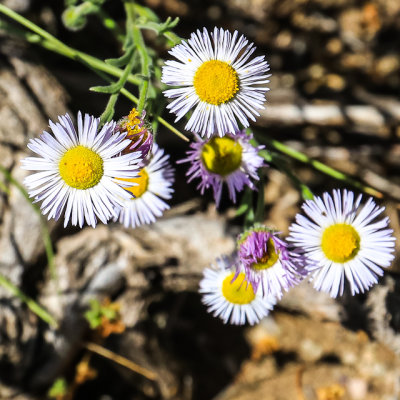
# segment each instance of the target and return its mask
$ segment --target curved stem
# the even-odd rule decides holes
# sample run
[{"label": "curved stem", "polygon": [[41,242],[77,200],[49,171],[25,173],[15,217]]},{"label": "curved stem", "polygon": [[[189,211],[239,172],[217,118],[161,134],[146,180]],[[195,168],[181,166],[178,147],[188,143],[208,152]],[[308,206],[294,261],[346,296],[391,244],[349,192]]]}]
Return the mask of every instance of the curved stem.
[{"label": "curved stem", "polygon": [[257,135],[258,140],[283,153],[303,163],[307,164],[311,166],[315,169],[338,180],[342,181],[370,195],[374,196],[378,198],[382,198],[383,194],[377,190],[371,187],[366,185],[359,181],[319,161],[313,159],[309,157],[305,154],[290,147],[281,142],[274,139],[269,138],[264,134],[262,135]]},{"label": "curved stem", "polygon": [[140,94],[138,103],[137,108],[138,113],[140,114],[144,108],[147,97],[150,79],[150,70],[149,66],[151,61],[142,36],[141,30],[136,26],[135,21],[136,15],[135,17],[134,1],[126,2],[124,3],[127,16],[128,22],[128,26],[132,33],[132,38],[136,47],[137,51],[139,52],[141,63],[141,67],[142,81],[140,85],[139,90]]},{"label": "curved stem", "polygon": [[27,305],[29,309],[33,312],[40,318],[54,328],[58,328],[58,324],[55,318],[50,314],[36,302],[31,298],[24,293],[10,281],[4,276],[0,273],[0,285],[5,288]]},{"label": "curved stem", "polygon": [[58,289],[58,279],[55,265],[54,260],[54,252],[49,230],[47,226],[46,222],[43,217],[38,206],[32,202],[30,198],[28,193],[22,185],[16,180],[14,178],[8,170],[1,165],[0,166],[0,170],[8,181],[16,187],[33,208],[36,214],[38,214],[40,218],[41,227],[42,231],[42,237],[45,249],[46,255],[51,277],[55,282]]},{"label": "curved stem", "polygon": [[[106,63],[99,59],[65,45],[59,41],[58,42],[63,44],[63,46],[68,48],[70,52],[66,53],[61,48],[56,46],[52,41],[45,38],[38,33],[34,34],[17,29],[0,20],[0,28],[6,29],[8,31],[12,31],[13,34],[20,36],[31,43],[37,44],[48,50],[78,61],[84,65],[92,69],[106,80],[111,81],[103,73],[107,73],[114,76],[120,77],[123,73],[123,71]],[[185,141],[189,141],[189,139],[178,130],[161,117],[157,117],[157,120],[168,129]],[[127,90],[122,88],[121,93],[136,104],[139,104],[139,99]],[[14,19],[13,15],[19,15],[0,4],[0,11]],[[129,75],[127,81],[138,86],[140,84],[141,80],[133,75]],[[4,12],[5,9],[12,12]],[[25,21],[30,22],[22,17]],[[15,19],[18,22],[23,23],[16,19]],[[28,27],[27,25],[23,24],[24,26]]]},{"label": "curved stem", "polygon": [[[123,70],[108,64],[103,61],[69,46],[65,44],[49,33],[32,22],[5,6],[0,4],[0,12],[27,28],[38,35],[45,40],[44,44],[40,43],[46,48],[74,60],[83,61],[96,69],[117,77],[121,77],[123,74]],[[130,74],[127,79],[127,81],[136,85],[140,84],[141,80]],[[38,38],[26,35],[25,38],[29,41],[38,42]]]}]

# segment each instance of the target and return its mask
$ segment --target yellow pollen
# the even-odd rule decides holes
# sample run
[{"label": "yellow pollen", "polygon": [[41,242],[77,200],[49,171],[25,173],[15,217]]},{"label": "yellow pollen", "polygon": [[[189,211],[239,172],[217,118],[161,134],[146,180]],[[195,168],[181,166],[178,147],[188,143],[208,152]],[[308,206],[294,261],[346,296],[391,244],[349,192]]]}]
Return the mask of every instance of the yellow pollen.
[{"label": "yellow pollen", "polygon": [[225,136],[223,138],[215,137],[203,146],[201,153],[202,162],[206,169],[211,172],[224,177],[235,171],[240,167],[242,158],[242,146],[232,138]]},{"label": "yellow pollen", "polygon": [[255,294],[251,283],[245,282],[245,273],[240,273],[232,284],[231,282],[235,274],[233,272],[223,280],[222,287],[222,293],[226,300],[231,303],[240,305],[247,304],[251,303],[255,298]]},{"label": "yellow pollen", "polygon": [[127,190],[133,194],[134,198],[138,198],[142,196],[147,190],[149,181],[149,177],[147,172],[146,172],[145,168],[144,168],[139,171],[139,177],[135,178],[117,178],[123,181],[135,183],[137,183],[137,185],[129,186],[131,187],[124,187],[125,190]]},{"label": "yellow pollen", "polygon": [[239,89],[239,80],[237,72],[228,63],[217,60],[211,60],[203,63],[197,70],[194,76],[193,84],[197,94],[201,100],[209,104],[218,105],[225,103],[232,99]]},{"label": "yellow pollen", "polygon": [[86,147],[81,145],[79,145],[70,149],[64,154],[59,163],[59,171],[62,178],[69,186],[78,189],[88,189],[98,184],[104,174],[103,165],[103,160],[97,153]]},{"label": "yellow pollen", "polygon": [[268,239],[267,244],[267,253],[262,256],[258,261],[257,263],[252,264],[251,268],[255,269],[256,270],[262,270],[267,269],[271,267],[275,264],[279,257],[278,253],[276,252],[274,244],[272,240],[273,239]]},{"label": "yellow pollen", "polygon": [[328,259],[338,263],[342,263],[350,260],[354,258],[360,249],[360,237],[356,230],[351,225],[340,223],[339,224],[331,225],[323,231],[321,246],[325,255]]},{"label": "yellow pollen", "polygon": [[128,137],[132,135],[135,135],[139,133],[143,130],[143,128],[138,126],[141,122],[141,120],[137,111],[136,108],[132,108],[129,115],[127,116],[128,120],[126,124],[126,128],[128,133]]}]

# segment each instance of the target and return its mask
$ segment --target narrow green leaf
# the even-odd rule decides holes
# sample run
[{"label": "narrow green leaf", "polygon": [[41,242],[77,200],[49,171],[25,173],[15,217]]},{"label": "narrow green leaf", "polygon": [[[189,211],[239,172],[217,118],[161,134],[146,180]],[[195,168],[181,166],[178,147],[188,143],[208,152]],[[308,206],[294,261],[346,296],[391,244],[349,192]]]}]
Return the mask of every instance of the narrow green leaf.
[{"label": "narrow green leaf", "polygon": [[105,59],[105,61],[106,63],[115,67],[123,67],[129,63],[132,54],[131,51],[128,51],[120,57],[118,58],[113,58]]}]

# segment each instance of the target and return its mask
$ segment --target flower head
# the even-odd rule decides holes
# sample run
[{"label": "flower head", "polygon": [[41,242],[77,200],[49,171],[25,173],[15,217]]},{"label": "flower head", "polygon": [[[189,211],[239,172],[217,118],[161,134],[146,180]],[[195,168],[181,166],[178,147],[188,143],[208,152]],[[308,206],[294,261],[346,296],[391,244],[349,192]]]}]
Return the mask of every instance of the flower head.
[{"label": "flower head", "polygon": [[394,257],[393,253],[395,239],[392,234],[392,230],[388,228],[389,221],[388,217],[378,220],[376,219],[385,209],[378,206],[370,197],[364,206],[360,206],[362,195],[354,199],[354,192],[334,190],[332,196],[325,192],[322,197],[316,197],[312,200],[307,200],[302,207],[307,216],[296,215],[296,222],[291,225],[289,239],[303,253],[307,263],[306,268],[311,272],[311,276],[315,289],[329,293],[333,298],[343,294],[345,282],[345,277],[349,283],[352,295],[365,291],[377,282],[379,276],[383,275],[383,268],[389,267]]},{"label": "flower head", "polygon": [[119,220],[126,227],[134,227],[155,222],[157,217],[161,217],[163,213],[170,206],[162,199],[170,199],[173,193],[174,171],[168,160],[170,155],[164,155],[164,150],[161,149],[154,143],[151,156],[147,165],[142,164],[138,177],[131,179],[121,179],[130,185],[125,188],[130,194],[130,198],[124,201],[122,205],[117,207],[116,212],[119,216]]},{"label": "flower head", "polygon": [[255,191],[255,187],[250,178],[258,180],[257,171],[259,167],[264,166],[263,158],[257,154],[264,146],[254,147],[250,142],[252,136],[246,135],[243,131],[234,136],[228,135],[221,137],[214,137],[208,140],[204,141],[197,137],[197,141],[190,144],[191,149],[187,153],[188,157],[177,162],[180,163],[190,162],[191,166],[186,174],[189,182],[196,178],[202,179],[197,187],[203,195],[205,189],[212,187],[215,201],[218,207],[221,197],[223,182],[227,184],[231,200],[236,203],[236,192],[242,191],[245,185]]},{"label": "flower head", "polygon": [[200,291],[203,295],[202,302],[208,306],[208,311],[214,315],[220,317],[226,324],[229,320],[231,324],[238,325],[242,325],[247,322],[251,325],[258,323],[261,319],[269,314],[275,303],[275,299],[271,297],[263,297],[254,288],[251,283],[245,282],[245,273],[237,271],[235,265],[231,263],[227,257],[217,259],[217,264],[203,271],[204,276],[200,283]]},{"label": "flower head", "polygon": [[42,213],[58,220],[65,208],[64,227],[71,220],[72,224],[82,227],[84,222],[94,227],[98,217],[104,224],[113,216],[115,206],[129,196],[123,188],[124,184],[114,178],[117,176],[129,179],[137,176],[138,169],[137,164],[141,161],[139,152],[135,152],[124,155],[119,154],[130,143],[126,138],[126,133],[114,133],[115,122],[106,123],[99,132],[99,120],[85,113],[84,119],[79,111],[78,116],[78,129],[77,133],[69,115],[59,116],[59,123],[49,122],[53,135],[45,132],[37,139],[31,139],[27,147],[41,157],[27,157],[22,162],[23,168],[39,172],[34,173],[27,177],[24,182],[29,190],[29,195],[35,198],[35,202],[42,201],[41,207]]},{"label": "flower head", "polygon": [[149,125],[147,124],[145,118],[146,114],[143,110],[141,117],[135,107],[130,112],[128,116],[124,117],[117,123],[116,130],[120,132],[126,132],[127,138],[131,140],[127,148],[123,150],[123,154],[136,151],[140,151],[142,155],[143,160],[147,161],[150,156],[153,143],[153,136]]},{"label": "flower head", "polygon": [[185,128],[186,129],[209,137],[217,133],[221,136],[227,133],[235,134],[239,130],[238,120],[245,128],[249,126],[248,118],[254,121],[259,114],[257,110],[262,109],[265,101],[265,94],[269,89],[264,85],[269,82],[268,77],[269,66],[262,55],[249,60],[255,49],[254,44],[249,42],[242,34],[239,38],[237,30],[233,34],[222,29],[214,28],[210,38],[208,31],[204,28],[202,34],[198,29],[187,42],[183,42],[170,50],[170,54],[179,61],[167,61],[163,68],[161,81],[165,84],[180,87],[163,92],[169,98],[174,98],[167,108],[177,115],[176,121],[182,118],[189,110],[195,108]]},{"label": "flower head", "polygon": [[304,273],[303,269],[299,265],[300,258],[294,253],[289,251],[286,243],[278,237],[278,233],[264,226],[256,225],[239,236],[238,241],[238,247],[239,259],[244,268],[246,278],[256,289],[260,285],[262,294],[282,298],[282,290],[287,290],[299,283]]}]

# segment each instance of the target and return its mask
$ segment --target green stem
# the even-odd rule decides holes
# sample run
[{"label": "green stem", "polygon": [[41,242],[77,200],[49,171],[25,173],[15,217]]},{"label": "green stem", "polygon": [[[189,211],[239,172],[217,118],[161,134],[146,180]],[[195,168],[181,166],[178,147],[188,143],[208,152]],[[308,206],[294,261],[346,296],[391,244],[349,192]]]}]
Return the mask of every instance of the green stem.
[{"label": "green stem", "polygon": [[301,193],[304,200],[313,199],[314,195],[308,186],[301,181],[291,170],[287,165],[287,161],[286,163],[279,154],[265,150],[260,150],[259,155],[261,156],[268,162],[275,164],[281,172],[285,173],[288,177],[298,189]]},{"label": "green stem", "polygon": [[[48,50],[78,61],[90,68],[101,76],[106,80],[110,82],[110,79],[101,73],[105,72],[111,75],[119,77],[122,75],[123,71],[104,62],[94,57],[69,47],[67,48],[73,53],[67,54],[59,49],[50,41],[40,36],[11,27],[7,24],[0,20],[0,28],[6,29],[8,31],[12,31],[12,33],[21,37],[31,43],[38,44]],[[168,129],[182,139],[188,142],[190,140],[178,130],[161,117],[157,117],[157,120]],[[124,96],[131,100],[138,105],[139,99],[127,90],[122,88],[121,92]],[[140,79],[132,75],[129,75],[127,81],[136,85],[140,84]],[[4,9],[8,10],[7,7],[0,5],[0,12],[4,13]],[[10,16],[8,12],[6,15]],[[13,11],[12,14],[16,14]]]},{"label": "green stem", "polygon": [[[40,43],[44,47],[48,49],[71,59],[87,63],[92,67],[96,69],[117,77],[121,77],[124,72],[120,69],[108,64],[101,60],[68,46],[32,22],[5,6],[0,4],[0,12],[6,15],[10,18],[19,23],[38,35],[45,40],[45,43]],[[129,75],[127,81],[138,86],[142,81],[133,75]],[[38,38],[34,36],[25,35],[25,37],[28,41],[36,43],[38,42]]]},{"label": "green stem", "polygon": [[122,89],[123,89],[127,79],[132,70],[133,66],[135,62],[135,54],[133,50],[129,50],[131,54],[129,62],[126,66],[123,74],[120,78],[116,84],[119,89],[114,93],[110,97],[107,105],[105,110],[102,114],[100,118],[101,125],[109,121],[113,118],[115,108],[115,104]]},{"label": "green stem", "polygon": [[150,79],[150,70],[149,66],[151,61],[147,50],[143,38],[141,31],[135,24],[135,11],[133,2],[125,2],[125,8],[127,16],[128,24],[127,22],[128,29],[131,29],[133,41],[140,56],[141,63],[141,67],[142,81],[139,90],[140,94],[138,103],[137,108],[138,113],[140,114],[144,108],[147,97]]},{"label": "green stem", "polygon": [[36,302],[31,298],[29,297],[4,276],[0,273],[0,285],[7,289],[14,295],[27,305],[32,312],[33,312],[40,318],[51,326],[56,329],[58,328],[58,323],[52,315],[50,314]]},{"label": "green stem", "polygon": [[[165,127],[175,134],[180,138],[189,143],[189,139],[177,129],[166,121],[165,119],[159,116],[155,116],[158,121],[158,122],[165,126]],[[139,99],[126,89],[124,88],[122,89],[121,89],[120,93],[130,100],[136,104],[138,104],[139,100]],[[110,82],[110,81],[109,77],[98,71],[94,69],[92,70],[95,72],[106,81]]]},{"label": "green stem", "polygon": [[[164,126],[180,138],[189,143],[189,139],[177,129],[166,121],[165,119],[159,116],[156,116],[156,118],[160,124],[164,125]],[[124,88],[121,90],[121,94],[125,96],[125,97],[129,99],[136,104],[138,104],[139,100],[139,99],[127,90]]]},{"label": "green stem", "polygon": [[39,208],[36,204],[33,204],[30,198],[28,193],[22,185],[18,181],[13,178],[11,174],[7,169],[0,165],[0,170],[8,181],[16,187],[32,207],[35,212],[39,215],[41,225],[42,233],[42,237],[44,244],[47,259],[51,277],[56,283],[57,288],[58,286],[58,281],[57,274],[54,261],[54,253],[50,233],[47,226],[46,222],[43,217]]},{"label": "green stem", "polygon": [[315,169],[338,180],[342,181],[368,194],[379,198],[383,197],[382,193],[377,190],[358,181],[350,177],[344,173],[332,168],[321,162],[313,159],[309,157],[305,154],[294,149],[274,139],[269,138],[264,135],[257,135],[258,140],[283,153],[303,163],[307,164],[311,166]]},{"label": "green stem", "polygon": [[1,180],[0,183],[0,190],[2,190],[5,194],[10,195],[10,190]]}]

